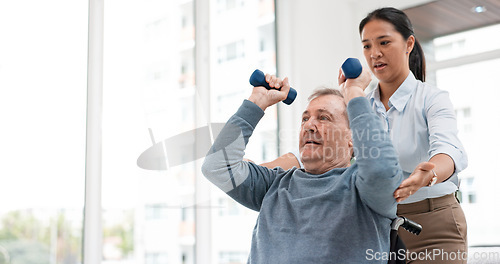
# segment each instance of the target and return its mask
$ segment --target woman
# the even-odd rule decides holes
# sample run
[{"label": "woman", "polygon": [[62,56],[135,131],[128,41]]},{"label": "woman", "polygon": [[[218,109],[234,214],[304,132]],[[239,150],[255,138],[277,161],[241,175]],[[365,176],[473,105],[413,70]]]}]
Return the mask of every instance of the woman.
[{"label": "woman", "polygon": [[[364,55],[369,68],[379,81],[378,87],[367,95],[375,112],[379,115],[390,135],[399,156],[399,161],[405,175],[405,179],[393,194],[398,203],[398,215],[405,216],[421,224],[424,228],[418,237],[403,230],[400,234],[408,249],[409,263],[467,263],[467,227],[465,217],[460,205],[455,197],[455,193],[458,189],[458,180],[457,173],[467,167],[467,157],[462,145],[457,136],[457,128],[455,115],[448,93],[425,83],[425,61],[422,49],[414,34],[412,24],[404,12],[394,8],[381,8],[372,12],[360,22],[359,29]],[[344,82],[346,77],[340,76],[339,85]],[[287,155],[293,159],[293,155]]]},{"label": "woman", "polygon": [[[411,23],[405,13],[394,8],[382,8],[374,11],[361,21],[359,28],[365,58],[368,66],[379,81],[378,88],[367,95],[375,112],[379,115],[390,134],[399,156],[399,161],[406,177],[394,194],[398,202],[398,215],[406,216],[422,225],[423,229],[419,237],[406,232],[399,232],[410,253],[416,252],[414,256],[423,256],[428,252],[442,252],[431,256],[436,259],[415,259],[412,263],[443,263],[466,263],[467,241],[467,228],[464,214],[454,195],[458,188],[458,172],[467,167],[467,157],[462,145],[457,136],[457,128],[454,110],[447,92],[440,90],[425,83],[425,61],[422,49],[414,35]],[[460,259],[451,259],[452,256],[460,255]]]}]

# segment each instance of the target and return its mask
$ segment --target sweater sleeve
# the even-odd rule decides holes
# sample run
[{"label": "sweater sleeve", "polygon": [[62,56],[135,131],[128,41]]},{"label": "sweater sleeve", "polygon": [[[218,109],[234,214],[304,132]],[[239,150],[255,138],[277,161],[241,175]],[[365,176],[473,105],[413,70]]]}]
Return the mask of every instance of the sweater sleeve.
[{"label": "sweater sleeve", "polygon": [[403,178],[402,171],[398,163],[398,157],[388,134],[383,128],[381,122],[371,108],[367,99],[362,97],[351,99],[348,105],[348,114],[353,137],[354,150],[358,169],[355,180],[357,189],[362,200],[366,204],[374,211],[381,215],[391,218],[396,217],[396,201],[392,194],[400,184]]},{"label": "sweater sleeve", "polygon": [[238,202],[254,210],[259,210],[265,194],[276,177],[276,170],[271,170],[264,167],[253,164],[243,161],[246,145],[256,126],[264,114],[263,110],[252,102],[245,100],[236,113],[230,118],[217,137],[205,158],[202,168],[202,172],[206,178]]}]

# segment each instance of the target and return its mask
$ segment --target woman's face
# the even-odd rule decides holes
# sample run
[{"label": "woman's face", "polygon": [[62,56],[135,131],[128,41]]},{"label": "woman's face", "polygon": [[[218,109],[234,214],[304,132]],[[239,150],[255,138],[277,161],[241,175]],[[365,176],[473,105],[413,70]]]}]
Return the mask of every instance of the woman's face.
[{"label": "woman's face", "polygon": [[410,36],[407,41],[403,37],[395,28],[392,24],[383,20],[375,19],[367,23],[364,27],[361,33],[361,37],[365,59],[372,72],[381,83],[396,83],[401,84],[406,78],[409,72],[409,56],[414,44],[414,37]]}]

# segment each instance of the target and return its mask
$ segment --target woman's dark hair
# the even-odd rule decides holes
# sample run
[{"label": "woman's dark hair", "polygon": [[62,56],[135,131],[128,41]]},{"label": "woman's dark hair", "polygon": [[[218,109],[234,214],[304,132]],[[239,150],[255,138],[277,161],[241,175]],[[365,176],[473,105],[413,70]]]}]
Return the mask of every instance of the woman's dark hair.
[{"label": "woman's dark hair", "polygon": [[360,22],[359,27],[359,33],[361,34],[363,29],[367,23],[373,20],[379,19],[387,22],[392,24],[395,28],[404,38],[406,41],[412,34],[415,38],[415,42],[414,47],[410,54],[409,59],[409,65],[410,69],[415,76],[417,80],[425,81],[425,73],[426,69],[424,53],[422,48],[419,42],[416,38],[414,34],[413,27],[410,20],[404,12],[395,8],[390,7],[386,7],[375,10],[370,13]]}]

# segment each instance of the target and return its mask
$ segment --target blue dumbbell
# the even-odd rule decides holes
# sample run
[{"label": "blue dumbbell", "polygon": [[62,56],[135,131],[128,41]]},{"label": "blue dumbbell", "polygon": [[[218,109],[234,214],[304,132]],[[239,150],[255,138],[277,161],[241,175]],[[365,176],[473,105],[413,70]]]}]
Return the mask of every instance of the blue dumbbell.
[{"label": "blue dumbbell", "polygon": [[342,64],[341,68],[343,72],[346,79],[354,79],[358,77],[361,73],[362,71],[362,67],[360,61],[356,58],[349,58]]},{"label": "blue dumbbell", "polygon": [[[255,87],[258,86],[262,86],[269,90],[270,89],[274,89],[276,88],[271,88],[265,79],[265,74],[261,71],[257,69],[252,73],[252,74],[249,81],[251,85]],[[284,102],[283,103],[290,105],[295,99],[297,95],[297,91],[294,89],[290,87],[290,89],[286,99],[282,101]]]}]

